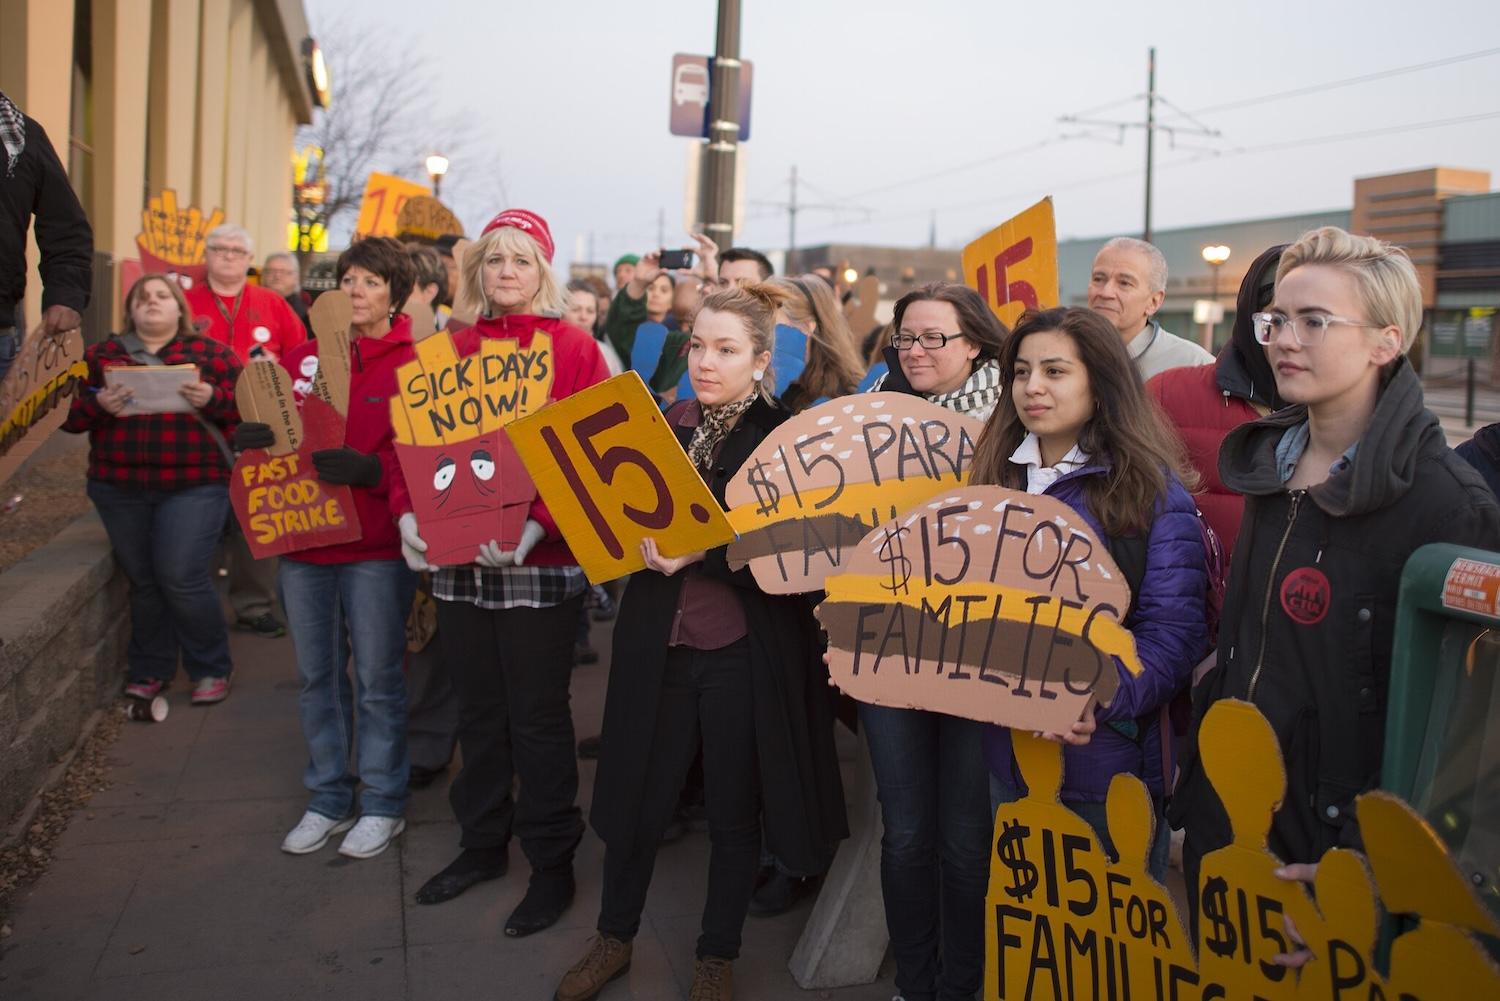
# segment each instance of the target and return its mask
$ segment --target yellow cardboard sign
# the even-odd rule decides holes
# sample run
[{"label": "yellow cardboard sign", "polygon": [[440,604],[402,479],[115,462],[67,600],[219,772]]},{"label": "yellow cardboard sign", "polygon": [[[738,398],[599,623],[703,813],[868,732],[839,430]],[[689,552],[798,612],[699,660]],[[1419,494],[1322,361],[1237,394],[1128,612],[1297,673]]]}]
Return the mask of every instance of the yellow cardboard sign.
[{"label": "yellow cardboard sign", "polygon": [[170,265],[184,266],[201,264],[205,261],[206,234],[223,222],[224,213],[217,208],[205,216],[196,206],[180,207],[174,189],[165,189],[150,199],[142,212],[142,228],[136,239],[145,261],[155,260]]},{"label": "yellow cardboard sign", "polygon": [[399,215],[407,200],[416,196],[431,195],[431,189],[427,186],[392,175],[374,172],[368,176],[354,233],[354,239],[370,236],[383,236],[392,237],[396,236]]},{"label": "yellow cardboard sign", "polygon": [[275,435],[275,443],[266,450],[271,456],[283,456],[299,450],[303,439],[303,426],[301,416],[295,404],[293,378],[279,363],[268,360],[254,360],[245,365],[236,383],[235,400],[242,420],[267,424]]},{"label": "yellow cardboard sign", "polygon": [[966,284],[978,291],[1002,322],[1012,328],[1024,310],[1055,307],[1060,300],[1056,233],[1052,200],[1049,196],[967,245],[962,254],[962,266]]},{"label": "yellow cardboard sign", "polygon": [[74,396],[85,392],[89,373],[83,358],[84,348],[81,331],[76,328],[58,335],[46,335],[39,330],[26,337],[0,387],[0,484],[8,479],[16,470],[66,418]]},{"label": "yellow cardboard sign", "polygon": [[416,237],[432,240],[444,235],[463,236],[463,226],[452,211],[436,198],[428,195],[418,195],[408,198],[398,213],[395,232],[402,237]]},{"label": "yellow cardboard sign", "polygon": [[[1013,729],[1014,757],[1029,793],[997,810],[986,910],[986,1001],[1061,1001],[1066,998],[1243,999],[1491,998],[1500,996],[1500,970],[1472,934],[1500,936],[1500,929],[1430,826],[1403,802],[1378,790],[1359,797],[1355,806],[1369,858],[1338,848],[1321,857],[1315,875],[1316,904],[1303,885],[1274,875],[1282,863],[1266,848],[1271,819],[1285,791],[1285,773],[1276,736],[1257,708],[1225,699],[1212,705],[1199,729],[1202,764],[1231,821],[1233,841],[1203,857],[1198,886],[1199,920],[1196,960],[1171,899],[1143,866],[1153,834],[1154,812],[1146,788],[1133,776],[1117,775],[1107,792],[1107,826],[1119,859],[1109,860],[1091,828],[1056,799],[1062,776],[1061,746]],[[1381,903],[1388,914],[1417,917],[1416,925],[1395,938],[1386,970],[1375,961]],[[1288,919],[1313,956],[1298,973],[1273,960],[1295,950]]]},{"label": "yellow cardboard sign", "polygon": [[735,535],[717,501],[694,469],[638,374],[631,371],[579,392],[507,427],[507,432],[577,560],[592,583],[602,583],[644,568],[639,546],[647,536],[654,539],[663,555],[674,557],[725,544]]}]

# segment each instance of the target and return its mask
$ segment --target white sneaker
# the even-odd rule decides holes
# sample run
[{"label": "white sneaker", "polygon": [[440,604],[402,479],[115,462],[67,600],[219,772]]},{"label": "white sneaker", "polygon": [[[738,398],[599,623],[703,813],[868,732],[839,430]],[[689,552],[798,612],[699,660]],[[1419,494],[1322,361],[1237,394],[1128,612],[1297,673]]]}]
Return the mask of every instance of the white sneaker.
[{"label": "white sneaker", "polygon": [[344,839],[339,849],[340,854],[354,858],[364,859],[376,856],[385,850],[394,838],[401,834],[405,827],[404,817],[366,816],[361,817]]},{"label": "white sneaker", "polygon": [[354,826],[355,821],[352,817],[341,820],[335,820],[310,810],[305,812],[298,824],[287,834],[281,845],[281,851],[298,855],[315,852],[322,848],[332,835],[343,832]]}]

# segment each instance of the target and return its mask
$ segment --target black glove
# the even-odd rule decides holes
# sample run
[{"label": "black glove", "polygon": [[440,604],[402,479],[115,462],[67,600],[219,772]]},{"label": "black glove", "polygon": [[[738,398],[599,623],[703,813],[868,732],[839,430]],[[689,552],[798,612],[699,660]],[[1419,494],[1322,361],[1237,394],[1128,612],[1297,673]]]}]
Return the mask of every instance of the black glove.
[{"label": "black glove", "polygon": [[312,453],[312,460],[319,480],[336,485],[375,487],[381,481],[382,469],[379,457],[362,453],[346,446],[341,448],[320,450]]},{"label": "black glove", "polygon": [[236,428],[233,434],[233,446],[236,451],[268,448],[275,443],[274,433],[268,424],[253,422],[241,422]]}]

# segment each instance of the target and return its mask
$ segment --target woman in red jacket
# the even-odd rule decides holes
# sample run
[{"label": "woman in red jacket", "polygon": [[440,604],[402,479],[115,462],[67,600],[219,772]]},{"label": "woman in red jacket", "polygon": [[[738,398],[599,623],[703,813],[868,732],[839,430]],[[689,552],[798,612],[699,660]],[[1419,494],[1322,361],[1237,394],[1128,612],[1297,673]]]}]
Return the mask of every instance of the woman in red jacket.
[{"label": "woman in red jacket", "polygon": [[[414,579],[401,556],[399,536],[390,513],[388,497],[396,467],[388,399],[396,390],[395,369],[413,357],[410,321],[400,310],[413,289],[414,271],[403,246],[388,238],[368,238],[355,243],[337,260],[338,282],[351,301],[350,387],[345,446],[312,453],[319,480],[350,487],[363,536],[358,541],[295,552],[280,559],[278,578],[302,681],[299,708],[310,757],[303,780],[312,796],[304,816],[282,841],[283,852],[306,855],[323,847],[332,835],[349,829],[338,850],[347,857],[369,858],[379,854],[404,830],[409,764],[406,741],[405,618],[413,597]],[[300,404],[318,367],[318,341],[308,341],[280,359],[292,374]],[[241,448],[269,446],[272,434],[266,424],[244,423],[238,428],[234,442]],[[349,765],[354,750],[358,769]],[[346,666],[352,662],[353,686]]]},{"label": "woman in red jacket", "polygon": [[[481,547],[474,564],[436,569],[432,593],[438,600],[438,634],[460,703],[459,739],[463,764],[450,789],[450,800],[463,831],[460,856],[417,891],[417,903],[434,904],[449,900],[479,882],[498,878],[507,870],[509,842],[514,831],[531,866],[530,889],[505,924],[506,935],[524,936],[553,925],[574,897],[573,857],[584,827],[576,799],[578,781],[568,692],[575,630],[588,582],[540,498],[532,502],[519,546],[503,554],[495,541]],[[562,399],[608,378],[607,366],[591,335],[557,318],[565,307],[564,295],[550,267],[554,245],[545,220],[531,212],[512,209],[498,214],[464,255],[459,306],[480,313],[477,322],[453,338],[459,356],[475,354],[484,339],[509,339],[526,351],[539,331],[552,339],[552,400]],[[408,566],[425,570],[427,546],[405,494],[394,498]],[[518,778],[521,795],[512,796]]]}]

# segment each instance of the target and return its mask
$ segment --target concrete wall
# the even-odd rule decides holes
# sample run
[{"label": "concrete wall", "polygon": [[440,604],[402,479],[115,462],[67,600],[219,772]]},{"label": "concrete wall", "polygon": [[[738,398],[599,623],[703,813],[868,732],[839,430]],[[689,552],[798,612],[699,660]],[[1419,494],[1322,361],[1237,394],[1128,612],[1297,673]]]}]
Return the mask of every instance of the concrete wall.
[{"label": "concrete wall", "polygon": [[109,704],[123,684],[123,662],[128,638],[127,589],[123,574],[117,569],[104,528],[92,511],[63,530],[53,540],[0,575],[0,831],[5,828],[45,781],[53,765],[74,746],[93,710]]}]

